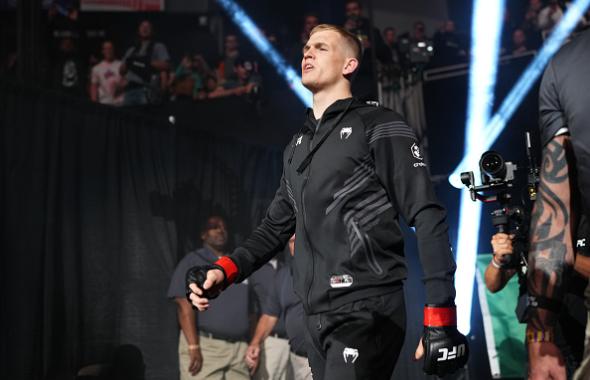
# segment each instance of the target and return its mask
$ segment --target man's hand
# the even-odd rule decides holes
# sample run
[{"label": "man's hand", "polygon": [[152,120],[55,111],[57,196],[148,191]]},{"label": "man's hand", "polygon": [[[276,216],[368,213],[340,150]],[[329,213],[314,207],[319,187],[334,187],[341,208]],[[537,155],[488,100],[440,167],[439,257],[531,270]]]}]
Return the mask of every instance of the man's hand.
[{"label": "man's hand", "polygon": [[528,342],[529,362],[529,380],[544,380],[548,379],[555,380],[566,380],[566,374],[565,363],[560,351],[554,343],[550,342]]},{"label": "man's hand", "polygon": [[454,306],[426,306],[424,312],[424,333],[419,343],[413,360],[418,360],[424,357],[423,369],[426,374],[435,375],[441,377],[447,374],[453,373],[466,364],[469,354],[469,349],[466,337],[457,330],[456,325],[456,312]]},{"label": "man's hand", "polygon": [[195,348],[189,348],[190,361],[188,370],[192,376],[195,376],[201,370],[203,361],[202,355],[200,350],[201,349],[197,347]]},{"label": "man's hand", "polygon": [[209,300],[218,296],[223,289],[225,277],[223,271],[212,266],[198,266],[190,269],[187,273],[187,297],[190,303],[200,311],[208,310],[209,306]]},{"label": "man's hand", "polygon": [[512,240],[514,237],[514,235],[510,235],[503,233],[496,233],[492,238],[491,243],[493,250],[494,259],[498,265],[507,265],[511,260],[511,256],[509,256],[513,254],[513,249]]},{"label": "man's hand", "polygon": [[260,354],[261,350],[259,345],[251,344],[247,349],[245,357],[245,361],[250,371],[250,375],[253,376],[257,370],[260,360]]}]

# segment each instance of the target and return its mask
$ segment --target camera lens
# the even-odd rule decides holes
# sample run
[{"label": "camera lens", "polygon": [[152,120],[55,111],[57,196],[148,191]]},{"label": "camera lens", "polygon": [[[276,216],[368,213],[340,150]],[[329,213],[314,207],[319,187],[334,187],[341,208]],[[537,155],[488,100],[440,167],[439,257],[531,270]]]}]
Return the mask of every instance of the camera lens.
[{"label": "camera lens", "polygon": [[480,162],[480,168],[483,173],[492,180],[502,180],[506,173],[506,168],[504,160],[499,153],[493,151],[489,151],[484,153],[481,157]]}]

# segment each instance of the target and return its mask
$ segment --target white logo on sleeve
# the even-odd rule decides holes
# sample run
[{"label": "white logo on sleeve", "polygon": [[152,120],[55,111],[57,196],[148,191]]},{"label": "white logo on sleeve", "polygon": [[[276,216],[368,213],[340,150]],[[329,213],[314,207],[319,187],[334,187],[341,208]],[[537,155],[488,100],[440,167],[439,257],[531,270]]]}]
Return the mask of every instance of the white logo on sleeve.
[{"label": "white logo on sleeve", "polygon": [[580,248],[586,247],[586,238],[582,238],[584,239],[578,239],[577,242],[577,247]]},{"label": "white logo on sleeve", "polygon": [[340,132],[340,136],[341,140],[345,140],[349,138],[352,133],[352,127],[343,127]]},{"label": "white logo on sleeve", "polygon": [[449,349],[444,347],[439,349],[438,352],[442,354],[441,356],[437,358],[437,361],[446,361],[455,359],[465,355],[465,344],[462,344],[458,346],[452,346],[452,348],[449,352]]},{"label": "white logo on sleeve", "polygon": [[423,161],[422,163],[423,158],[422,154],[421,154],[419,146],[415,143],[414,142],[410,148],[413,157],[421,161],[413,164],[414,167],[425,167],[427,166]]},{"label": "white logo on sleeve", "polygon": [[357,349],[353,348],[346,347],[343,351],[343,354],[344,362],[348,364],[349,363],[354,364],[358,357],[359,357],[359,353]]},{"label": "white logo on sleeve", "polygon": [[296,142],[295,146],[297,146],[301,144],[302,142],[302,137],[304,136],[299,136]]},{"label": "white logo on sleeve", "polygon": [[415,143],[413,143],[410,149],[412,154],[416,159],[423,160],[423,158],[421,154],[419,146]]}]

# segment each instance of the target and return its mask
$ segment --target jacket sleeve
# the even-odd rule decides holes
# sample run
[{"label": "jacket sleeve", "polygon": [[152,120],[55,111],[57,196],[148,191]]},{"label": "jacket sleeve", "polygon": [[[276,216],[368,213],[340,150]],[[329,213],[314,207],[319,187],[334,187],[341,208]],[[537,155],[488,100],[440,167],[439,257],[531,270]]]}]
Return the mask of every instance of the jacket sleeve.
[{"label": "jacket sleeve", "polygon": [[268,261],[277,253],[284,248],[290,238],[295,231],[296,220],[292,204],[289,200],[286,189],[284,174],[281,179],[279,188],[276,193],[273,200],[270,205],[262,222],[244,243],[233,252],[230,257],[237,267],[238,273],[235,281],[238,282],[242,281]]},{"label": "jacket sleeve", "polygon": [[456,266],[449,241],[445,209],[436,199],[425,159],[414,132],[399,115],[391,111],[383,110],[368,124],[366,131],[369,147],[375,163],[376,174],[387,192],[392,203],[411,227],[415,227],[420,259],[424,275],[423,279],[426,292],[426,304],[440,305],[453,303],[455,298],[454,277]]}]

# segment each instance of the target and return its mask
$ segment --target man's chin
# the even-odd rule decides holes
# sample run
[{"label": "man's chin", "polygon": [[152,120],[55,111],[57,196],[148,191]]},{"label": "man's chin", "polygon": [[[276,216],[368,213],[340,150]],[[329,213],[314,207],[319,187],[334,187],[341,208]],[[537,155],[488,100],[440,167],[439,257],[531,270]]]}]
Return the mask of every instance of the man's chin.
[{"label": "man's chin", "polygon": [[313,93],[317,88],[317,87],[313,81],[302,79],[301,83],[302,83],[303,86]]}]

